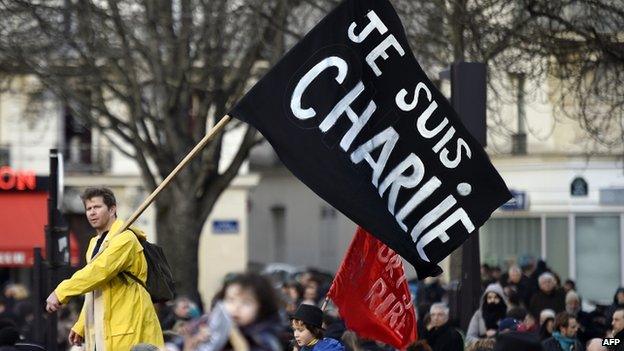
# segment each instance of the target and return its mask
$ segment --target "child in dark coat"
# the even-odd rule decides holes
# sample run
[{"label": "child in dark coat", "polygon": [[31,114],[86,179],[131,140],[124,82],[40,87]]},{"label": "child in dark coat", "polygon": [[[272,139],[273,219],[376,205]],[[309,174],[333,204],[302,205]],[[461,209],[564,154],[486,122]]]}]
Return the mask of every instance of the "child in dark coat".
[{"label": "child in dark coat", "polygon": [[345,346],[336,339],[328,338],[323,338],[324,330],[322,326],[323,317],[323,313],[320,308],[312,305],[300,304],[291,319],[291,326],[292,326],[297,347],[301,351],[345,351]]}]

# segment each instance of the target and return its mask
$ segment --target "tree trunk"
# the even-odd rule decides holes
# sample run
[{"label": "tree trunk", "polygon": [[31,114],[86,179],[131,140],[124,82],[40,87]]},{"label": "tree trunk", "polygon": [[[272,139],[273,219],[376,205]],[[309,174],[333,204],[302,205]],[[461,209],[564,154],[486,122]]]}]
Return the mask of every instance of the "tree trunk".
[{"label": "tree trunk", "polygon": [[198,252],[200,235],[206,218],[199,218],[200,212],[197,204],[192,196],[175,190],[172,186],[160,195],[156,202],[157,213],[156,218],[158,243],[163,249],[173,272],[176,285],[176,292],[178,296],[186,296],[197,302],[201,301],[198,289]]}]

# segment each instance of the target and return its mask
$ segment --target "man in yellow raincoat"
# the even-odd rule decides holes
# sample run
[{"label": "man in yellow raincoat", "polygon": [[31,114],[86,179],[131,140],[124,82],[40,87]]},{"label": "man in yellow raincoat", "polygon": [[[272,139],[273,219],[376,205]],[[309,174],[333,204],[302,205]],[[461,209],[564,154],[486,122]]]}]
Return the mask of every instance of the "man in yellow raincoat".
[{"label": "man in yellow raincoat", "polygon": [[88,221],[98,234],[91,239],[87,252],[87,264],[68,279],[62,281],[47,299],[47,311],[51,313],[57,310],[71,298],[85,294],[85,301],[78,320],[71,330],[69,336],[70,344],[77,345],[85,344],[85,351],[106,351],[129,350],[138,343],[149,343],[160,347],[164,347],[163,336],[157,316],[149,294],[141,285],[121,272],[128,272],[145,282],[147,277],[147,264],[138,236],[145,240],[145,233],[135,228],[116,234],[123,225],[116,215],[116,200],[111,190],[106,188],[87,188],[82,196]]}]

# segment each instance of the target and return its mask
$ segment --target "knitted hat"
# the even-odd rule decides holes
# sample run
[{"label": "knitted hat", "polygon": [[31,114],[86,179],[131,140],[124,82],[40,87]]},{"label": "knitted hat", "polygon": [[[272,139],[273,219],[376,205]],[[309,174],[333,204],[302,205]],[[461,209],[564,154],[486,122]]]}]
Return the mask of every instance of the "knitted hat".
[{"label": "knitted hat", "polygon": [[319,328],[322,328],[323,317],[323,313],[320,308],[316,306],[305,304],[300,304],[295,312],[290,319],[300,320],[307,325],[312,326]]}]

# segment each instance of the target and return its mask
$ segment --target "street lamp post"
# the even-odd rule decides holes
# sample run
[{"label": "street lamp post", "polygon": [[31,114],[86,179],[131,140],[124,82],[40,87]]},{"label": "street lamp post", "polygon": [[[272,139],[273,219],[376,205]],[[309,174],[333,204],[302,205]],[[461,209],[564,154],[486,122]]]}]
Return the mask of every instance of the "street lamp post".
[{"label": "street lamp post", "polygon": [[[484,147],[486,146],[486,65],[482,63],[457,62],[451,66],[451,101],[463,124],[475,139]],[[475,230],[460,248],[458,253],[461,258],[461,267],[458,290],[458,304],[459,322],[462,329],[466,330],[472,315],[479,306],[481,291],[480,264],[479,239],[479,231]]]}]

